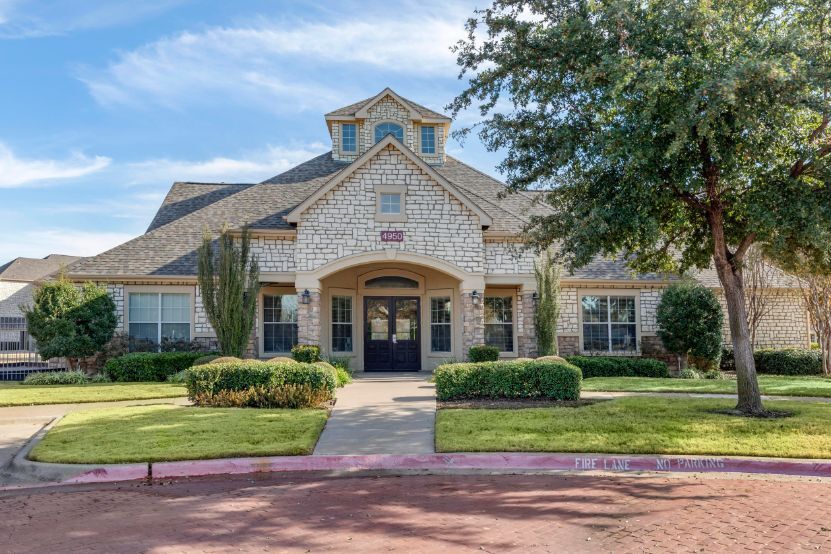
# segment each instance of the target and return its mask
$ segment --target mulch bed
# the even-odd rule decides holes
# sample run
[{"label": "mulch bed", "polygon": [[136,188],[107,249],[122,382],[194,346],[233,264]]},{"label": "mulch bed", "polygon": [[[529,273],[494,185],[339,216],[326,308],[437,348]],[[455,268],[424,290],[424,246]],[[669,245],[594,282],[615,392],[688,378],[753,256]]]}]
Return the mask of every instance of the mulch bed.
[{"label": "mulch bed", "polygon": [[493,399],[469,399],[445,401],[437,401],[437,409],[516,409],[533,408],[556,407],[568,407],[577,408],[590,405],[595,403],[608,401],[608,399],[583,399],[575,401],[558,401],[549,399],[533,398],[497,398]]}]

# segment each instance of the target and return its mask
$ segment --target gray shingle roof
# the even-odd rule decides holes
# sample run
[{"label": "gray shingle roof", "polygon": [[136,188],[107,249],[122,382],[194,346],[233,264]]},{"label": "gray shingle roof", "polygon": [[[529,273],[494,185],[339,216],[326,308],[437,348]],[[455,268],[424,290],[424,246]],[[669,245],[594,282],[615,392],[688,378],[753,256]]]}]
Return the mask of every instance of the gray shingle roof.
[{"label": "gray shingle roof", "polygon": [[0,267],[0,280],[31,282],[37,281],[53,275],[81,258],[67,255],[52,254],[44,258],[26,258],[20,257],[13,260]]},{"label": "gray shingle roof", "polygon": [[[325,114],[327,116],[353,116],[374,99],[378,95],[373,96],[352,104],[348,105]],[[438,118],[451,119],[446,115],[435,111],[399,95],[399,97],[403,100],[423,117],[432,118]]]}]

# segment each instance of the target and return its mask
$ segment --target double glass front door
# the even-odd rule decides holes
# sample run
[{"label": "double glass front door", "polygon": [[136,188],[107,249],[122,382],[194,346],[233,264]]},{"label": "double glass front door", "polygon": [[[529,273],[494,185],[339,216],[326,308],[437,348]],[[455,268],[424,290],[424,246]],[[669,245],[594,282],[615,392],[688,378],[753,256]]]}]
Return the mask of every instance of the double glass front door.
[{"label": "double glass front door", "polygon": [[420,356],[419,299],[412,297],[365,297],[365,317],[364,364],[366,370],[416,371],[421,369]]}]

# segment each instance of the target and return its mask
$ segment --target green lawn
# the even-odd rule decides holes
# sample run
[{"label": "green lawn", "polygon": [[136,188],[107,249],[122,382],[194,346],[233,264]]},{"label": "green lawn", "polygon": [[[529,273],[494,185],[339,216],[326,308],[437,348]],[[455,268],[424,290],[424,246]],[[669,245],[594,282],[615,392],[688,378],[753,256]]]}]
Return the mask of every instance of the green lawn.
[{"label": "green lawn", "polygon": [[[635,377],[596,377],[583,380],[582,390],[589,391],[661,392],[720,393],[736,393],[736,382],[731,380],[686,379]],[[759,375],[758,378],[762,394],[773,395],[831,397],[831,378],[815,376],[791,376]]]},{"label": "green lawn", "polygon": [[154,382],[147,383],[112,383],[77,385],[24,385],[17,383],[8,383],[0,384],[0,406],[14,406],[44,404],[79,403],[179,397],[188,396],[184,385]]},{"label": "green lawn", "polygon": [[70,414],[60,421],[31,452],[30,459],[45,462],[82,463],[115,463],[164,461],[231,457],[311,454],[327,418],[327,411],[319,409],[289,410],[269,409],[201,408],[164,405],[153,405],[92,410]]},{"label": "green lawn", "polygon": [[436,433],[437,452],[479,452],[492,451],[633,453],[767,456],[782,457],[831,458],[831,404],[803,402],[766,402],[768,409],[792,411],[793,417],[769,419],[749,418],[713,413],[714,409],[731,408],[736,404],[733,400],[629,397],[573,408],[560,407],[510,410],[496,409],[443,409],[437,414]]}]

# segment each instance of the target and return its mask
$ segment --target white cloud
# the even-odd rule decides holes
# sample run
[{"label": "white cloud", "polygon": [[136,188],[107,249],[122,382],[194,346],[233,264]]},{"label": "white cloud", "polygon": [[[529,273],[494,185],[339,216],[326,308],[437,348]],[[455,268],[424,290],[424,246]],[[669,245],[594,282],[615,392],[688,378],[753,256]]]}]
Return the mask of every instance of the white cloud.
[{"label": "white cloud", "polygon": [[293,111],[307,109],[332,108],[357,85],[339,76],[348,64],[352,76],[362,67],[376,72],[383,71],[415,77],[451,76],[456,73],[455,57],[448,49],[464,34],[463,23],[468,10],[446,10],[441,16],[428,14],[419,16],[395,13],[383,18],[344,19],[333,23],[261,20],[246,27],[213,27],[200,32],[186,32],[151,43],[125,53],[103,70],[80,69],[79,75],[97,101],[104,105],[143,105],[147,103],[172,107],[201,102],[254,102],[272,111]]},{"label": "white cloud", "polygon": [[99,171],[107,167],[111,161],[109,157],[97,156],[91,158],[79,153],[74,154],[70,158],[62,160],[40,159],[25,159],[17,157],[8,147],[0,142],[0,188],[9,188],[20,187],[47,181],[75,178],[85,176]]},{"label": "white cloud", "polygon": [[81,2],[67,2],[63,0],[0,0],[0,39],[11,39],[34,38],[49,36],[65,35],[71,32],[111,27],[125,24],[144,19],[163,12],[181,3],[185,0],[143,0],[139,2],[128,0],[85,0]]},{"label": "white cloud", "polygon": [[135,237],[136,233],[109,232],[80,230],[69,228],[44,228],[36,231],[16,231],[13,235],[13,239],[0,241],[0,262],[10,260],[19,256],[28,257],[42,257],[54,253],[83,256],[90,256],[98,254]]},{"label": "white cloud", "polygon": [[264,150],[250,153],[241,158],[220,157],[199,161],[178,160],[163,158],[127,164],[127,179],[130,184],[159,183],[169,184],[176,181],[250,183],[262,181],[326,151],[328,147],[321,142],[293,147],[282,147],[270,146]]}]

